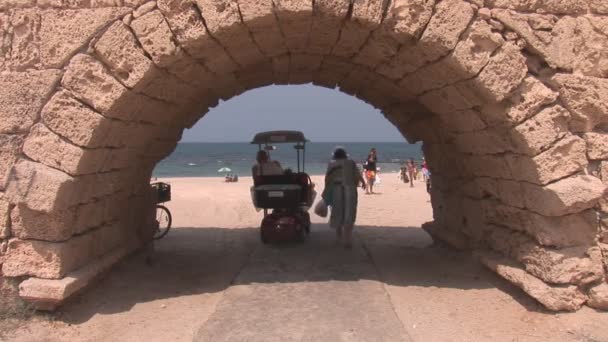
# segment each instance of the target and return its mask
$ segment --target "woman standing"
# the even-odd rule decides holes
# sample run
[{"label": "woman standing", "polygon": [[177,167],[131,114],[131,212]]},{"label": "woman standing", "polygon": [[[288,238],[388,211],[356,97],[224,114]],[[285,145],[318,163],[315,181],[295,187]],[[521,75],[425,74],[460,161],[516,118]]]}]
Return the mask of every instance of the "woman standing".
[{"label": "woman standing", "polygon": [[414,180],[416,172],[417,171],[413,159],[409,159],[406,164],[407,171],[409,176],[410,187],[414,187]]},{"label": "woman standing", "polygon": [[339,243],[343,244],[345,248],[352,248],[352,233],[356,219],[358,199],[357,189],[360,183],[365,190],[365,182],[353,160],[349,159],[344,148],[337,147],[333,154],[333,160],[329,163],[325,177],[325,185],[324,198],[331,207],[331,211],[329,225],[336,230],[336,235]]},{"label": "woman standing", "polygon": [[373,187],[376,180],[377,172],[377,156],[376,149],[372,148],[368,154],[366,162],[364,166],[365,173],[365,177],[367,181],[367,185],[366,194],[373,194]]}]

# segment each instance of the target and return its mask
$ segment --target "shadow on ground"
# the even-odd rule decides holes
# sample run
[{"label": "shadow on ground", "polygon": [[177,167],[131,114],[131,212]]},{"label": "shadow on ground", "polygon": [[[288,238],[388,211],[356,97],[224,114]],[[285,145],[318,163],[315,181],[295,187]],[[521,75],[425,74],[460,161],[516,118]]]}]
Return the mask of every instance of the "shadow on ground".
[{"label": "shadow on ground", "polygon": [[497,288],[509,295],[530,311],[543,311],[542,307],[517,289],[485,269],[468,254],[433,244],[431,238],[419,227],[357,227],[354,249],[348,251],[336,244],[333,232],[325,225],[316,225],[306,243],[297,244],[263,245],[259,240],[259,228],[228,229],[224,228],[175,228],[164,239],[157,242],[154,252],[141,252],[120,263],[96,285],[79,295],[60,309],[56,318],[70,324],[86,322],[95,314],[109,314],[129,311],[134,305],[161,299],[223,291],[232,284],[317,282],[338,281],[376,280],[391,286],[404,287],[426,287],[455,288],[463,290]]}]

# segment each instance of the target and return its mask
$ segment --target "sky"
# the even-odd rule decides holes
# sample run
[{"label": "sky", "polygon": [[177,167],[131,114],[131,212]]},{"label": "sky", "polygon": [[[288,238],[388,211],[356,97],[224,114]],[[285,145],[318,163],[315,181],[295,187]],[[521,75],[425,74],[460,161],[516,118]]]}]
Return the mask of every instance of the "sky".
[{"label": "sky", "polygon": [[353,96],[345,94],[339,91],[311,85],[287,85],[277,86],[273,85],[249,91],[220,104],[211,110],[190,129],[184,132],[182,142],[249,142],[256,132],[282,129],[303,131],[306,137],[313,142],[404,142],[405,140],[395,127],[383,117],[380,111]]}]

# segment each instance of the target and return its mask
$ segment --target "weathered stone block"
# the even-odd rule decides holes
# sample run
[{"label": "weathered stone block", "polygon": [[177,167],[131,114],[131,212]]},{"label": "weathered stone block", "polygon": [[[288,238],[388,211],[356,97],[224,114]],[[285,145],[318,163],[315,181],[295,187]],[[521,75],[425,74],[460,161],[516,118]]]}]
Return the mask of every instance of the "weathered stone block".
[{"label": "weathered stone block", "polygon": [[74,225],[76,218],[76,210],[72,208],[71,209],[55,211],[51,213],[38,212],[30,209],[24,204],[19,204],[13,210],[11,216],[14,237],[21,239],[32,239],[48,241],[63,241],[69,239],[74,233]]},{"label": "weathered stone block", "polygon": [[602,20],[589,15],[573,16],[563,16],[554,24],[538,26],[538,14],[523,14],[505,10],[493,9],[492,16],[525,39],[528,48],[542,57],[545,62],[555,69],[560,68],[573,71],[579,74],[600,77],[605,77],[608,69],[604,61],[608,52],[608,39],[605,34],[606,30],[596,24]]},{"label": "weathered stone block", "polygon": [[494,207],[490,210],[486,210],[486,218],[488,222],[498,225],[504,226],[514,230],[524,232],[535,239],[540,245],[559,248],[582,246],[588,246],[593,244],[596,237],[597,229],[597,221],[595,212],[592,210],[588,210],[581,213],[557,217],[549,217],[540,215],[527,210],[523,210],[505,205],[499,205]]},{"label": "weathered stone block", "polygon": [[151,60],[146,57],[144,52],[138,45],[135,39],[131,33],[122,22],[115,22],[100,38],[94,45],[96,53],[107,66],[112,70],[115,77],[128,87],[132,88],[145,81],[148,74],[156,71]]},{"label": "weathered stone block", "polygon": [[565,310],[570,311],[578,310],[588,298],[574,285],[558,287],[553,287],[549,286],[539,279],[531,275],[509,260],[492,254],[485,253],[479,255],[483,264],[510,282],[521,288],[525,292],[538,301],[550,310],[557,311]]},{"label": "weathered stone block", "polygon": [[353,2],[351,17],[343,23],[341,35],[332,52],[333,55],[348,58],[354,56],[365,42],[371,31],[376,28],[381,22],[384,2],[380,0],[362,0],[364,1]]},{"label": "weathered stone block", "polygon": [[204,88],[201,92],[210,92],[207,88],[212,87],[214,81],[216,77],[203,66],[186,54],[176,42],[169,26],[159,10],[154,10],[134,20],[131,24],[132,28],[143,48],[149,55],[154,63],[161,68],[165,68],[171,73],[180,79],[194,86]]},{"label": "weathered stone block", "polygon": [[568,284],[585,285],[603,279],[604,275],[604,271],[600,252],[596,247],[589,249],[587,245],[580,247],[575,247],[558,250],[553,250],[541,247],[536,247],[529,251],[522,252],[519,257],[520,261],[524,263],[527,271],[546,282],[553,284]]},{"label": "weathered stone block", "polygon": [[104,255],[99,259],[75,271],[71,272],[61,279],[52,279],[30,278],[19,284],[19,296],[30,303],[34,304],[35,308],[39,310],[53,310],[71,296],[89,285],[102,274],[108,270],[129,253],[132,249],[125,247],[118,247],[118,248]]},{"label": "weathered stone block", "polygon": [[313,2],[313,20],[311,28],[310,39],[308,49],[309,53],[313,54],[326,55],[330,54],[340,35],[342,23],[348,12],[350,3],[348,0],[321,0]]},{"label": "weathered stone block", "polygon": [[210,34],[221,43],[240,66],[245,67],[254,65],[265,62],[266,58],[252,40],[250,33],[246,27],[242,23],[237,1],[207,0],[195,0],[196,3],[205,21],[206,27]]},{"label": "weathered stone block", "polygon": [[525,58],[518,47],[512,44],[508,43],[500,48],[491,58],[486,66],[476,78],[472,81],[477,91],[490,101],[499,102],[508,97],[520,85],[527,74],[527,67]]},{"label": "weathered stone block", "polygon": [[525,208],[525,203],[522,185],[520,182],[508,180],[497,180],[496,182],[498,194],[498,198],[504,203],[510,206],[520,208]]},{"label": "weathered stone block", "polygon": [[558,93],[551,90],[541,82],[532,76],[528,76],[515,91],[512,96],[508,98],[506,104],[498,104],[490,103],[484,105],[481,111],[485,120],[490,123],[501,124],[505,123],[509,125],[518,124],[537,114],[541,108],[555,102],[558,97]]},{"label": "weathered stone block", "polygon": [[282,55],[288,52],[275,15],[273,11],[273,0],[261,0],[259,1],[239,1],[238,4],[243,22],[248,28],[251,33],[256,44],[265,55],[269,57],[274,57]]},{"label": "weathered stone block", "polygon": [[461,152],[476,154],[497,154],[512,151],[513,147],[511,142],[507,135],[504,131],[495,129],[484,129],[484,130],[459,134],[454,137],[454,144],[458,147]]},{"label": "weathered stone block", "polygon": [[70,57],[77,51],[87,44],[90,39],[98,33],[112,21],[129,12],[132,9],[125,7],[111,7],[109,8],[66,10],[51,10],[41,12],[40,41],[40,53],[41,63],[48,68],[60,68],[66,64]]},{"label": "weathered stone block", "polygon": [[8,62],[17,70],[24,70],[34,67],[40,63],[40,52],[38,46],[40,42],[39,32],[40,26],[40,11],[37,9],[23,9],[12,12],[10,16],[10,25],[12,28],[11,47],[8,55]]},{"label": "weathered stone block", "polygon": [[256,66],[254,66],[248,69],[236,72],[236,77],[240,84],[246,89],[254,89],[260,87],[266,86],[272,84],[274,80],[273,67],[271,63],[267,63]]},{"label": "weathered stone block", "polygon": [[570,113],[561,106],[554,106],[545,109],[530,119],[515,127],[515,129],[512,134],[512,139],[519,152],[533,156],[549,148],[555,141],[564,137],[569,131],[568,126],[568,122],[570,118]]},{"label": "weathered stone block", "polygon": [[603,160],[608,159],[608,133],[587,133],[583,135],[587,145],[587,154],[590,160]]},{"label": "weathered stone block", "polygon": [[503,0],[490,0],[489,2],[490,6],[500,8],[506,8],[523,12],[532,12],[541,11],[546,13],[565,14],[585,13],[587,10],[587,1],[553,0],[523,0],[519,1]]},{"label": "weathered stone block", "polygon": [[42,122],[51,130],[76,145],[89,148],[110,147],[117,147],[121,146],[119,139],[115,139],[114,137],[118,131],[125,130],[127,125],[123,122],[116,120],[112,121],[86,106],[74,98],[67,91],[60,91],[54,95],[42,109]]},{"label": "weathered stone block", "polygon": [[489,62],[493,52],[503,44],[504,40],[500,34],[493,32],[491,27],[485,21],[479,20],[473,23],[467,33],[465,38],[457,44],[453,52],[449,55],[435,63],[430,64],[405,77],[401,83],[408,86],[408,89],[416,94],[420,94],[429,90],[440,88],[446,85],[475,77]]},{"label": "weathered stone block", "polygon": [[75,179],[62,172],[41,164],[25,160],[21,160],[15,165],[13,178],[8,187],[6,193],[7,197],[12,203],[19,204],[27,204],[28,207],[35,210],[48,212],[65,208],[77,203],[77,188]]},{"label": "weathered stone block", "polygon": [[588,166],[588,161],[586,157],[586,146],[584,140],[576,136],[571,135],[559,141],[548,150],[532,158],[528,156],[516,155],[509,155],[505,156],[512,174],[515,179],[538,184],[546,184],[555,180],[560,179],[584,170]]},{"label": "weathered stone block", "polygon": [[430,62],[435,61],[451,52],[456,46],[460,39],[461,34],[466,30],[474,16],[474,11],[471,5],[464,1],[458,0],[440,1],[435,7],[434,13],[427,25],[423,34],[417,44],[404,44],[395,57],[388,65],[381,68],[380,72],[390,77],[392,73],[394,78],[401,78],[404,74],[412,72]]},{"label": "weathered stone block", "polygon": [[60,70],[44,70],[42,71],[12,72],[6,72],[1,75],[0,80],[0,133],[21,133],[26,132],[31,127],[38,116],[40,109],[54,88],[59,78],[60,74]]},{"label": "weathered stone block", "polygon": [[527,183],[523,183],[526,205],[527,208],[542,215],[549,216],[560,216],[579,212],[592,207],[597,204],[598,200],[605,194],[606,186],[597,177],[582,175],[584,176],[575,176],[561,180],[543,187]]},{"label": "weathered stone block", "polygon": [[107,117],[124,121],[134,121],[150,123],[174,123],[181,114],[182,110],[172,105],[133,92],[126,88],[111,75],[100,62],[88,55],[80,54],[72,58],[61,83],[67,89],[78,99],[93,108]]},{"label": "weathered stone block", "polygon": [[410,43],[415,41],[419,38],[433,14],[434,1],[414,0],[416,1],[396,1],[388,3],[382,23],[376,30],[373,30],[369,38],[358,53],[353,59],[355,63],[374,68],[383,63],[387,63],[399,50],[400,44]]},{"label": "weathered stone block", "polygon": [[608,92],[608,80],[602,78],[588,77],[579,75],[563,74],[557,74],[551,79],[559,86],[560,97],[565,105],[572,115],[572,121],[569,127],[576,132],[588,132],[593,130],[597,125],[608,123]]},{"label": "weathered stone block", "polygon": [[102,255],[124,243],[129,235],[133,235],[135,232],[120,224],[113,224],[73,238],[64,242],[50,242],[14,239],[10,240],[7,253],[8,257],[2,266],[2,271],[6,276],[15,277],[27,275],[47,279],[61,279],[69,272],[84,266],[92,260]]},{"label": "weathered stone block", "polygon": [[182,105],[187,105],[198,101],[193,100],[198,97],[195,90],[186,83],[177,79],[173,76],[156,67],[147,56],[129,29],[121,22],[115,22],[94,45],[95,51],[100,58],[111,70],[114,76],[126,86],[137,92],[162,101]]},{"label": "weathered stone block", "polygon": [[465,158],[464,162],[469,173],[476,176],[498,178],[509,179],[513,179],[513,175],[511,173],[506,160],[501,157],[489,155],[474,156],[476,155]]},{"label": "weathered stone block", "polygon": [[18,135],[8,135],[0,134],[0,190],[4,190],[8,183],[11,171],[15,162],[16,162],[21,151],[21,147],[23,143],[23,138]]},{"label": "weathered stone block", "polygon": [[30,158],[45,165],[61,170],[72,176],[86,174],[90,174],[107,170],[109,162],[110,150],[98,149],[87,149],[87,150],[67,142],[57,135],[41,124],[36,124],[24,141],[23,152]]},{"label": "weathered stone block", "polygon": [[[0,240],[8,239],[11,235],[10,216],[10,204],[6,198],[5,198],[4,194],[0,192]],[[0,250],[0,254],[2,254],[1,252]]]},{"label": "weathered stone block", "polygon": [[292,53],[306,53],[308,42],[310,38],[310,34],[313,16],[313,2],[309,1],[287,0],[277,0],[273,2],[275,6],[274,8],[280,26],[285,38],[285,43],[288,49]]},{"label": "weathered stone block", "polygon": [[220,74],[232,72],[236,70],[238,66],[234,60],[229,56],[221,45],[209,35],[206,29],[202,18],[199,11],[194,8],[192,1],[186,0],[158,0],[157,4],[167,21],[179,44],[193,57],[201,61],[213,72]]},{"label": "weathered stone block", "polygon": [[608,284],[604,282],[591,288],[589,291],[589,301],[586,303],[591,307],[597,309],[604,310],[608,310]]}]

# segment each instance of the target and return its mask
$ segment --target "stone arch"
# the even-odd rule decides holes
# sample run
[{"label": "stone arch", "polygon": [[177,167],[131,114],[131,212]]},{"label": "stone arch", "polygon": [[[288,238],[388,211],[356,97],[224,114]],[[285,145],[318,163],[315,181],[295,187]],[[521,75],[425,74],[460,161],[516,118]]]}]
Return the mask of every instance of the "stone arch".
[{"label": "stone arch", "polygon": [[[250,89],[266,85],[311,83],[332,88],[336,87],[379,108],[410,142],[421,141],[435,180],[432,201],[435,220],[423,227],[437,240],[475,251],[486,265],[552,310],[574,310],[586,303],[599,308],[605,305],[604,197],[608,155],[606,130],[608,87],[605,60],[607,33],[605,27],[607,8],[595,0],[540,5],[536,0],[519,2],[447,0],[314,0],[161,0],[142,3],[125,0],[118,6],[104,2],[50,4],[42,1],[18,8],[0,1],[1,17],[12,48],[0,64],[6,71],[0,79],[4,87],[0,177],[2,289],[42,307],[53,307],[82,287],[99,272],[149,241],[154,202],[148,184],[153,166],[173,150],[184,128],[192,126],[210,107]],[[58,42],[43,38],[51,32],[65,39]]]}]

